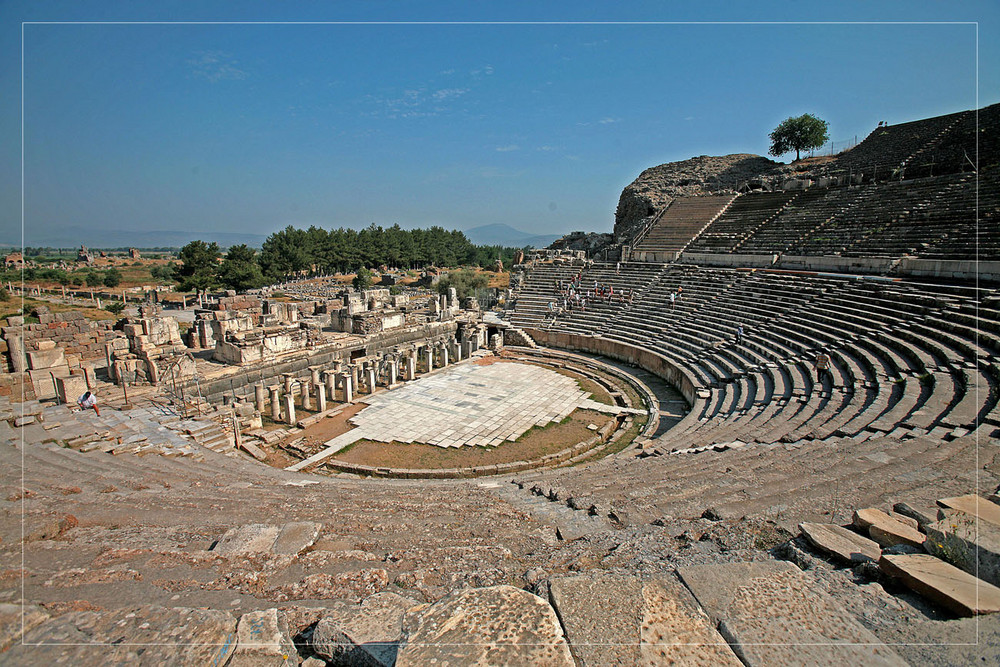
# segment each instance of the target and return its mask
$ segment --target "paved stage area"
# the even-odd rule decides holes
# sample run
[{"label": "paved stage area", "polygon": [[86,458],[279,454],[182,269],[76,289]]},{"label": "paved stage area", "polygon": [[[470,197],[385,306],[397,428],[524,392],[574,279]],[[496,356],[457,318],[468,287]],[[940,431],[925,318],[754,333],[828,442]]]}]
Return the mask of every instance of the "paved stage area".
[{"label": "paved stage area", "polygon": [[360,438],[383,442],[425,443],[442,447],[481,446],[497,446],[506,441],[514,441],[530,428],[560,421],[577,409],[583,408],[613,414],[644,411],[612,406],[590,400],[590,394],[581,390],[575,380],[540,366],[518,363],[497,363],[485,366],[465,363],[417,380],[392,391],[377,394],[363,399],[369,406],[350,419],[356,428],[327,442],[328,448],[288,468],[296,471],[325,459]]}]

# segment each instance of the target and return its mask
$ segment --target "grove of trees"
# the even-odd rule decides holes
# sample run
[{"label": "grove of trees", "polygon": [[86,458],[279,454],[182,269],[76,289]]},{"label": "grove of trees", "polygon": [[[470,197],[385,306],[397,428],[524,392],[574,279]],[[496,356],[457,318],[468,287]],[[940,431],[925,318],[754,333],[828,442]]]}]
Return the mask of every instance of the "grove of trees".
[{"label": "grove of trees", "polygon": [[509,266],[517,249],[498,246],[477,246],[460,231],[449,231],[437,226],[426,229],[404,230],[395,225],[387,229],[372,224],[364,230],[343,229],[328,230],[314,226],[304,230],[289,226],[268,236],[259,254],[246,245],[232,246],[223,259],[217,244],[193,241],[182,248],[173,274],[181,290],[195,290],[201,293],[219,286],[242,291],[281,281],[290,277],[321,273],[358,273],[356,284],[362,287],[370,285],[372,279],[369,269],[384,266],[405,269],[418,269],[430,266],[478,266],[492,268],[499,259]]}]

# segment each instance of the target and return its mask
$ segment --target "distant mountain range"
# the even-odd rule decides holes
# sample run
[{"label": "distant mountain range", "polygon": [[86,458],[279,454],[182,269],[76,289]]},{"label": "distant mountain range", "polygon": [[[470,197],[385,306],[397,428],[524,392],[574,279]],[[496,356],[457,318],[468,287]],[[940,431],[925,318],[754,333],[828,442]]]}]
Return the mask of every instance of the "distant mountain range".
[{"label": "distant mountain range", "polygon": [[562,236],[557,234],[541,235],[533,235],[514,228],[506,224],[498,223],[473,228],[464,231],[467,238],[474,243],[480,245],[499,245],[518,248],[528,246],[538,248],[544,248]]},{"label": "distant mountain range", "polygon": [[[215,242],[224,247],[241,244],[259,248],[268,236],[261,234],[201,231],[151,230],[147,231],[111,229],[99,227],[68,226],[59,229],[36,232],[25,230],[24,246],[70,248],[84,245],[94,248],[134,247],[138,248],[181,247],[193,240],[202,240],[209,243]],[[481,245],[499,245],[511,247],[546,247],[560,235],[533,235],[504,224],[491,224],[465,230],[465,234],[473,243]],[[20,246],[20,239],[7,236],[0,240],[0,246]]]}]

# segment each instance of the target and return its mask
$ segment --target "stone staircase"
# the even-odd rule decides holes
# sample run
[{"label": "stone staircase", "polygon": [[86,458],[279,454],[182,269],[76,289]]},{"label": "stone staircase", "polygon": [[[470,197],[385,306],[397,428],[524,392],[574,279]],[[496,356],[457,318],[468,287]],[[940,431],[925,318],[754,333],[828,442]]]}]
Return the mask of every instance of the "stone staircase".
[{"label": "stone staircase", "polygon": [[632,259],[639,261],[668,261],[682,251],[703,231],[722,214],[735,198],[734,194],[724,196],[678,197],[669,206],[632,251]]}]

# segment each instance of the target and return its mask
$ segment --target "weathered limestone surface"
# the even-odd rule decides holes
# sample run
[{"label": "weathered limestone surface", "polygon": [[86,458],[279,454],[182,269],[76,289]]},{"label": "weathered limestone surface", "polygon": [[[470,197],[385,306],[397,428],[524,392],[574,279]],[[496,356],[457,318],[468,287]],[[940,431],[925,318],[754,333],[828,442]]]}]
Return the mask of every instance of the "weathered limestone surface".
[{"label": "weathered limestone surface", "polygon": [[927,551],[954,564],[963,570],[995,585],[1000,586],[1000,528],[985,521],[978,521],[976,517],[957,510],[942,510],[945,518],[935,523],[926,525],[927,537],[924,546]]},{"label": "weathered limestone surface", "polygon": [[799,527],[803,535],[812,545],[844,562],[850,563],[873,562],[877,561],[881,554],[881,549],[877,543],[841,526],[832,524],[802,523]]},{"label": "weathered limestone surface", "polygon": [[882,556],[879,562],[880,569],[888,575],[901,580],[910,588],[933,601],[946,607],[959,614],[968,616],[996,612],[1000,611],[1000,589],[975,577],[952,565],[928,554],[886,555]]},{"label": "weathered limestone surface", "polygon": [[672,579],[658,579],[646,583],[643,587],[642,623],[640,627],[640,665],[668,665],[673,664],[705,666],[730,665],[736,667],[742,664],[724,638],[720,635],[704,612],[700,609],[689,591]]},{"label": "weathered limestone surface", "polygon": [[49,618],[49,614],[36,605],[25,605],[22,612],[21,604],[0,603],[0,651],[3,651],[18,641],[21,636]]},{"label": "weathered limestone surface", "polygon": [[549,580],[549,597],[561,620],[574,658],[580,666],[626,665],[642,664],[741,665],[739,661],[685,588],[674,579],[660,578],[643,581],[639,577],[593,572],[584,575],[555,577]]},{"label": "weathered limestone surface", "polygon": [[361,605],[331,609],[317,624],[313,632],[311,643],[316,654],[328,660],[332,660],[339,664],[361,664],[391,667],[395,662],[399,643],[402,638],[403,619],[406,612],[419,605],[416,600],[385,591],[366,598]]},{"label": "weathered limestone surface", "polygon": [[225,555],[268,553],[279,555],[295,555],[315,542],[321,528],[320,524],[312,522],[292,522],[282,526],[259,524],[249,524],[230,529],[216,543],[212,551]]},{"label": "weathered limestone surface", "polygon": [[284,618],[276,608],[245,613],[239,620],[237,627],[237,645],[233,655],[226,667],[266,667],[283,664],[287,661],[293,665],[297,660],[296,650],[292,641]]},{"label": "weathered limestone surface", "polygon": [[826,594],[811,589],[802,573],[790,562],[769,561],[685,567],[678,570],[681,578],[713,620],[719,623],[719,631],[746,665],[820,664],[883,665],[906,665],[903,661]]},{"label": "weathered limestone surface", "polygon": [[270,549],[272,553],[279,555],[295,555],[313,544],[319,535],[321,524],[314,522],[292,522],[282,526]]},{"label": "weathered limestone surface", "polygon": [[154,606],[108,612],[71,612],[47,621],[25,634],[22,644],[15,644],[4,655],[4,663],[14,665],[88,665],[123,664],[154,667],[167,664],[200,665],[224,665],[236,646],[236,620],[225,611],[178,608],[170,609]]},{"label": "weathered limestone surface", "polygon": [[594,573],[587,575],[556,577],[549,580],[549,599],[561,619],[577,665],[629,665],[637,662],[640,639],[639,633],[642,610],[642,584],[638,577]]},{"label": "weathered limestone surface", "polygon": [[422,612],[407,617],[403,624],[408,636],[397,657],[396,667],[421,667],[432,664],[533,666],[537,665],[574,667],[574,662],[555,611],[541,598],[511,586],[502,585],[453,592]]},{"label": "weathered limestone surface", "polygon": [[996,526],[1000,526],[1000,507],[976,495],[971,494],[969,495],[940,499],[936,502],[943,507],[961,511],[973,516],[977,516],[980,520],[988,522]]}]

